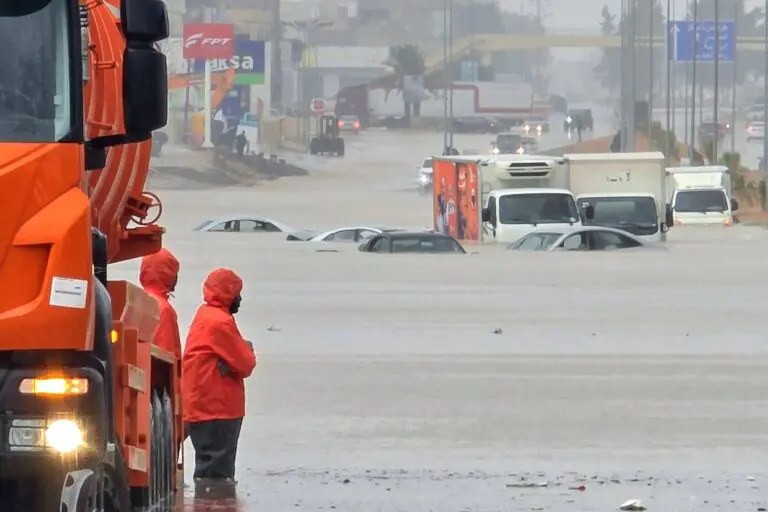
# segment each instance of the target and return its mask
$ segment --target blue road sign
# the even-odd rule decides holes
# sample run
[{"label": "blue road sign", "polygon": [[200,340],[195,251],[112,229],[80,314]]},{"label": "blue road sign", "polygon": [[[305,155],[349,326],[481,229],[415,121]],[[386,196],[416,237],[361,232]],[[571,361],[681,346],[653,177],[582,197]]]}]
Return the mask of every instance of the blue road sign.
[{"label": "blue road sign", "polygon": [[[714,62],[716,53],[716,37],[717,33],[715,21],[668,21],[668,58],[676,62],[691,62],[695,60],[699,62]],[[736,45],[735,23],[731,21],[719,21],[719,61],[724,62],[730,62],[734,60]]]}]

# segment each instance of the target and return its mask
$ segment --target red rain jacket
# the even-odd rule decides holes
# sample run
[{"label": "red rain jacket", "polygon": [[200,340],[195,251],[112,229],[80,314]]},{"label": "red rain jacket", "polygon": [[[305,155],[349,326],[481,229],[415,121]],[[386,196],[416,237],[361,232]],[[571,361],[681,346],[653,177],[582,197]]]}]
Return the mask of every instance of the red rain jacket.
[{"label": "red rain jacket", "polygon": [[[233,271],[226,269],[216,269],[208,276],[203,287],[204,303],[198,310],[190,328],[185,347],[182,365],[184,374],[182,390],[184,421],[193,423],[221,419],[237,419],[245,416],[245,396],[244,379],[250,376],[256,365],[256,355],[240,333],[233,316],[229,311],[232,301],[241,293],[243,282]],[[220,361],[227,365],[229,372],[223,376],[219,366]]]},{"label": "red rain jacket", "polygon": [[160,318],[153,343],[174,354],[181,360],[182,355],[177,313],[169,302],[169,296],[177,281],[180,266],[179,262],[169,250],[162,249],[156,253],[144,257],[141,263],[139,280],[143,288],[159,302],[160,308]]}]

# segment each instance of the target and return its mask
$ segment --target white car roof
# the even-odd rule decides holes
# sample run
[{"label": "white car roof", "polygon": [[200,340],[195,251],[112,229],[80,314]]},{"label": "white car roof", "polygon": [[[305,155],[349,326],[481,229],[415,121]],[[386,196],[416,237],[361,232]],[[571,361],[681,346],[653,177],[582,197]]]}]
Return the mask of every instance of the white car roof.
[{"label": "white car roof", "polygon": [[281,222],[264,216],[251,214],[232,214],[209,219],[203,228],[218,224],[224,222],[228,222],[242,220],[253,220],[272,223],[283,231],[294,231],[292,228]]},{"label": "white car roof", "polygon": [[530,234],[539,233],[559,233],[562,235],[572,234],[578,232],[590,232],[601,231],[624,235],[629,237],[641,243],[644,242],[634,235],[626,231],[614,228],[599,226],[574,226],[554,228],[547,228],[543,226],[535,228]]}]

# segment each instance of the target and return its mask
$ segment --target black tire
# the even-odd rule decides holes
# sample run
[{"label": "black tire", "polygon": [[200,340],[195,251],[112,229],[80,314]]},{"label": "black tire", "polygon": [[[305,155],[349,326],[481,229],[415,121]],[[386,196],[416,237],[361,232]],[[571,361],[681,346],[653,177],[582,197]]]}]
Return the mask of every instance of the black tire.
[{"label": "black tire", "polygon": [[173,404],[167,392],[168,391],[164,391],[162,400],[163,404],[163,408],[162,412],[164,425],[166,457],[167,463],[165,467],[165,493],[169,504],[173,502],[174,492],[173,486],[176,467],[176,458],[174,458],[174,448],[176,441]]},{"label": "black tire", "polygon": [[164,432],[162,404],[155,391],[152,398],[151,408],[152,418],[151,422],[150,461],[150,482],[148,492],[148,505],[151,510],[157,510],[164,497],[162,496],[163,476],[163,468],[166,463],[165,458],[165,449],[163,445],[164,437]]},{"label": "black tire", "polygon": [[310,154],[313,155],[317,155],[319,152],[319,147],[318,149],[319,142],[317,139],[313,138],[310,142]]},{"label": "black tire", "polygon": [[338,144],[337,155],[343,157],[345,154],[345,144],[343,139],[338,139]]}]

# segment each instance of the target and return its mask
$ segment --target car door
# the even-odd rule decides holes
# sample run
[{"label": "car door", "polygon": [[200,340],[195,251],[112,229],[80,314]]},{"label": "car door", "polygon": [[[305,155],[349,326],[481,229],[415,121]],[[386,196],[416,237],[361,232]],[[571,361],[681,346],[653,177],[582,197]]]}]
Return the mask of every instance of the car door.
[{"label": "car door", "polygon": [[625,235],[608,231],[593,231],[589,233],[590,241],[588,250],[614,250],[634,248],[642,245],[642,244],[631,238]]},{"label": "car door", "polygon": [[341,230],[330,234],[323,239],[324,242],[354,242],[356,239],[356,230],[352,229],[348,229],[346,230]]},{"label": "car door", "polygon": [[281,230],[276,226],[268,221],[264,221],[255,219],[244,219],[239,221],[239,231],[244,232],[280,232]]},{"label": "car door", "polygon": [[556,248],[556,250],[575,251],[586,251],[589,247],[589,239],[586,232],[577,232],[566,237]]}]

